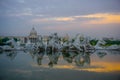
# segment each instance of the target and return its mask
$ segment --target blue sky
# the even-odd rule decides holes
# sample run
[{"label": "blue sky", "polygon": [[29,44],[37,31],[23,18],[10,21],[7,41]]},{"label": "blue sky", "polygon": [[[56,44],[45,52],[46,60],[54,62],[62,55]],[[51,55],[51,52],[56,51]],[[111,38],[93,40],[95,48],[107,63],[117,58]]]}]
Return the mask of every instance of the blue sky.
[{"label": "blue sky", "polygon": [[39,34],[44,35],[48,35],[49,33],[58,32],[58,33],[63,35],[67,33],[70,35],[74,35],[78,33],[80,33],[88,36],[99,37],[116,37],[118,38],[120,34],[119,29],[120,31],[120,0],[0,0],[0,35],[12,35],[27,36],[32,28],[34,26],[38,33]]}]

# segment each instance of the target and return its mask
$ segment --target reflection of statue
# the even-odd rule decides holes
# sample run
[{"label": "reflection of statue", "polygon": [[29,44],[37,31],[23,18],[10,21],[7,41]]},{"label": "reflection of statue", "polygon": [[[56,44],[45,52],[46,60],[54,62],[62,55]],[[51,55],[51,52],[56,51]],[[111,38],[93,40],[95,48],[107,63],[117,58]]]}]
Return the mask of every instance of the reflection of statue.
[{"label": "reflection of statue", "polygon": [[38,65],[41,65],[41,62],[43,58],[44,54],[45,53],[37,53],[37,61]]},{"label": "reflection of statue", "polygon": [[64,52],[62,53],[63,57],[63,59],[67,61],[68,63],[72,63],[73,61],[74,60],[77,66],[79,66],[90,65],[90,54],[85,52],[75,51],[73,52]]},{"label": "reflection of statue", "polygon": [[34,58],[37,52],[33,50],[30,50],[28,51],[34,61]]},{"label": "reflection of statue", "polygon": [[48,57],[50,61],[48,64],[50,67],[53,67],[53,64],[57,64],[59,56],[60,56],[60,53],[58,52],[47,52]]},{"label": "reflection of statue", "polygon": [[62,55],[63,55],[63,59],[67,61],[68,63],[72,63],[73,62],[73,58],[78,54],[74,52],[63,52]]},{"label": "reflection of statue", "polygon": [[98,50],[94,52],[96,53],[94,54],[96,54],[101,58],[102,58],[109,53],[105,50]]},{"label": "reflection of statue", "polygon": [[15,59],[16,55],[17,57],[17,52],[13,51],[8,51],[10,52],[5,52],[7,57],[11,59],[11,60]]},{"label": "reflection of statue", "polygon": [[68,63],[72,63],[72,57],[69,56],[71,55],[65,52],[63,54],[64,61],[65,59]]},{"label": "reflection of statue", "polygon": [[90,65],[90,54],[88,53],[82,52],[78,54],[75,58],[75,62],[77,66],[79,66]]},{"label": "reflection of statue", "polygon": [[48,63],[49,67],[53,67],[53,62],[49,61],[51,62]]},{"label": "reflection of statue", "polygon": [[120,51],[118,50],[109,50],[109,53],[114,54],[120,54]]}]

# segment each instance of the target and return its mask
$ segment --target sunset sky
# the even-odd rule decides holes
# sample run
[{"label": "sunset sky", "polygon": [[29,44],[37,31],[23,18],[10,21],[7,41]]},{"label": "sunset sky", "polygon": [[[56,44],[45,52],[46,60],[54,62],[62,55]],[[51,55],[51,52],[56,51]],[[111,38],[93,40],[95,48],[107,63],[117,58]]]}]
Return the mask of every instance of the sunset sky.
[{"label": "sunset sky", "polygon": [[0,0],[0,36],[5,35],[27,36],[32,28],[33,26],[36,29],[39,35],[49,35],[49,33],[52,33],[57,32],[62,35],[67,33],[70,35],[74,35],[78,33],[80,33],[88,36],[97,37],[112,37],[119,38],[120,36],[120,0]]}]

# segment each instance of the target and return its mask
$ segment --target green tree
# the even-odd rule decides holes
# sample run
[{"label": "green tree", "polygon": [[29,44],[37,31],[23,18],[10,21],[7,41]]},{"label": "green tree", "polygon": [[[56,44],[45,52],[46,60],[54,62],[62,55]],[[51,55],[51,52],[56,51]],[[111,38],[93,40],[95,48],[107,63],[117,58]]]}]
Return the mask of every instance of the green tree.
[{"label": "green tree", "polygon": [[120,45],[120,41],[118,40],[105,40],[106,44],[106,46],[115,45]]},{"label": "green tree", "polygon": [[16,38],[13,38],[17,43],[18,39]]},{"label": "green tree", "polygon": [[0,38],[0,44],[2,44],[2,38]]},{"label": "green tree", "polygon": [[92,39],[94,40],[90,40],[90,44],[94,46],[97,44],[98,40]]},{"label": "green tree", "polygon": [[10,38],[6,37],[2,39],[3,44],[4,43],[8,41],[9,39]]}]

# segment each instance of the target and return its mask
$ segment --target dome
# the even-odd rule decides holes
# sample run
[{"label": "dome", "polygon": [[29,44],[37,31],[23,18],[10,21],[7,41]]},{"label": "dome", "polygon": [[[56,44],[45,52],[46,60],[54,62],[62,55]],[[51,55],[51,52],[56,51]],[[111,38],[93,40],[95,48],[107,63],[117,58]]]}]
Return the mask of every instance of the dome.
[{"label": "dome", "polygon": [[34,28],[34,26],[31,31],[29,36],[32,37],[36,37],[37,36],[37,32]]}]

